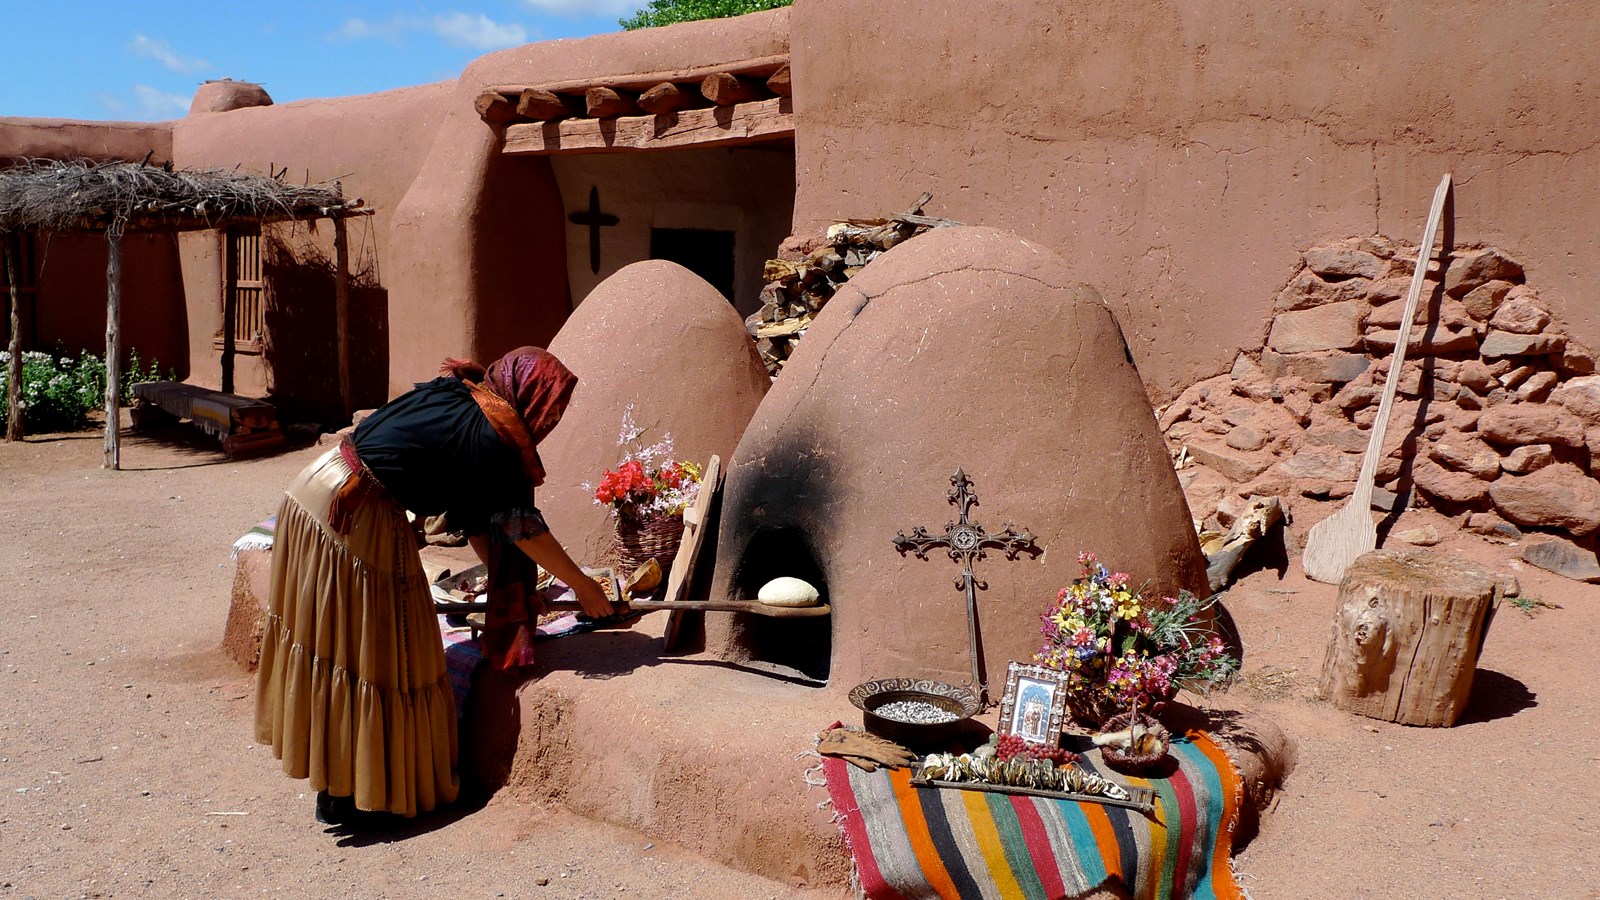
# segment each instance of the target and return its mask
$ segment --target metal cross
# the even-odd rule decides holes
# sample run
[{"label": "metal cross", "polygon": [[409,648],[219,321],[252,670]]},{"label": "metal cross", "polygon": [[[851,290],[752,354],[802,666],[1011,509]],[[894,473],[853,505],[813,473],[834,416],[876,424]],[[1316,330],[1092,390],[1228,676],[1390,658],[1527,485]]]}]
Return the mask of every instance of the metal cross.
[{"label": "metal cross", "polygon": [[591,271],[597,275],[600,268],[600,227],[605,226],[616,226],[619,222],[618,216],[601,212],[597,187],[592,186],[587,210],[569,214],[569,221],[576,224],[589,226]]},{"label": "metal cross", "polygon": [[948,493],[948,500],[959,508],[959,521],[947,522],[944,536],[934,537],[922,526],[915,527],[910,537],[899,531],[892,542],[903,556],[909,549],[919,558],[928,559],[927,552],[934,547],[943,547],[950,558],[962,563],[962,572],[954,581],[955,587],[966,592],[972,681],[986,709],[990,704],[979,635],[976,590],[987,590],[987,583],[976,578],[973,569],[974,560],[986,558],[985,547],[997,547],[1005,551],[1006,558],[1014,560],[1023,551],[1038,552],[1033,535],[1025,529],[1018,534],[1008,521],[1001,532],[991,535],[969,518],[970,508],[978,503],[971,481],[961,468],[950,479],[953,487]]}]

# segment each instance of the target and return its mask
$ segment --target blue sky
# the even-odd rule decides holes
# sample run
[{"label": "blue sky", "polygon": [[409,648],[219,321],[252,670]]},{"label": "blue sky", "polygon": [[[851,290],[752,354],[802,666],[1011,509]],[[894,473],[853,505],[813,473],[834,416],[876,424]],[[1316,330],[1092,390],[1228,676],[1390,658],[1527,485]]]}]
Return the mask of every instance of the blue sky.
[{"label": "blue sky", "polygon": [[4,32],[0,82],[0,116],[41,116],[92,119],[158,120],[182,117],[199,82],[222,77],[261,82],[276,102],[360,93],[455,78],[471,59],[496,49],[541,40],[618,31],[617,19],[641,7],[645,0],[404,0],[394,3],[351,0],[256,2],[178,2],[174,0],[71,2],[0,0],[0,32]]}]

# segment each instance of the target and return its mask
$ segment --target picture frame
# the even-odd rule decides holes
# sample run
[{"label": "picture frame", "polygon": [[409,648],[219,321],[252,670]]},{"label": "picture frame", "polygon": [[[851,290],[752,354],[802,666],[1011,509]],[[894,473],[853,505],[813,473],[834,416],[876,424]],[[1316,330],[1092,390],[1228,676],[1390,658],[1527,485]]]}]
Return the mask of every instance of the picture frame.
[{"label": "picture frame", "polygon": [[1058,746],[1066,715],[1067,676],[1064,672],[1035,665],[1026,665],[1014,661],[1009,664],[997,731],[1003,735],[1016,735],[1031,743],[1038,743]]}]

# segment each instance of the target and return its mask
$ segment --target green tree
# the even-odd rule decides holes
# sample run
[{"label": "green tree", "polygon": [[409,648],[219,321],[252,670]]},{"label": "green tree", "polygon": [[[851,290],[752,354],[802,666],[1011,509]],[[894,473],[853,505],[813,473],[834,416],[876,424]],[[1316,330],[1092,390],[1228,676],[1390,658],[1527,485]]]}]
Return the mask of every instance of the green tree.
[{"label": "green tree", "polygon": [[624,29],[632,30],[689,21],[736,16],[790,5],[794,0],[649,0],[648,4],[632,17],[621,19],[620,24]]}]

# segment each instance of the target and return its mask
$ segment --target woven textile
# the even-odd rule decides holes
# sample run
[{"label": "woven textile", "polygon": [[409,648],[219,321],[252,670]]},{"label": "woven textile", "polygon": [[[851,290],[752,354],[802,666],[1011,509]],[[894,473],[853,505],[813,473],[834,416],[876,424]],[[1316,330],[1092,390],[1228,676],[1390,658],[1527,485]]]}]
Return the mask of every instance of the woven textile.
[{"label": "woven textile", "polygon": [[247,532],[234,542],[231,553],[231,558],[237,559],[239,553],[245,550],[256,549],[271,550],[274,541],[278,516],[274,514],[251,528]]},{"label": "woven textile", "polygon": [[1220,748],[1205,734],[1191,731],[1188,737],[1174,741],[1171,753],[1178,765],[1168,777],[1148,779],[1123,776],[1105,769],[1097,753],[1085,753],[1082,766],[1123,784],[1153,788],[1160,796],[1153,814],[1108,805],[978,791],[913,787],[910,768],[864,772],[835,757],[823,758],[828,787],[866,896],[880,900],[943,898],[969,900],[1048,900],[1079,895],[1118,876],[1136,898],[1242,898],[1229,866],[1232,833],[1237,821],[1241,790],[1240,778]]}]

